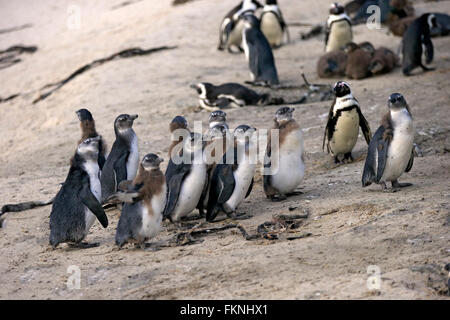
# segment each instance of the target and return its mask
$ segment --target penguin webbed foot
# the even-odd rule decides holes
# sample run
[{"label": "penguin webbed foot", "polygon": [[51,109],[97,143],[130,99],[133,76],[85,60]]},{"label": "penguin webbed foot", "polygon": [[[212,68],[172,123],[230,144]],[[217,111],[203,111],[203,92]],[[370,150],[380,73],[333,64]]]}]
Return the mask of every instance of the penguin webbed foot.
[{"label": "penguin webbed foot", "polygon": [[347,153],[344,156],[343,162],[346,163],[350,163],[354,161],[354,157],[353,159],[351,152]]},{"label": "penguin webbed foot", "polygon": [[401,189],[402,188],[409,187],[413,185],[412,183],[399,183],[398,180],[395,180],[391,182],[392,186],[393,191],[394,190],[398,190],[397,191]]},{"label": "penguin webbed foot", "polygon": [[296,196],[304,194],[305,193],[299,190],[295,190],[286,194],[287,197]]},{"label": "penguin webbed foot", "polygon": [[68,243],[69,248],[78,249],[88,249],[98,247],[100,246],[100,243],[96,242],[97,243],[77,242],[79,243]]},{"label": "penguin webbed foot", "polygon": [[285,195],[281,195],[282,194],[278,195],[273,195],[269,197],[272,202],[279,202],[283,201],[287,199],[287,196]]}]

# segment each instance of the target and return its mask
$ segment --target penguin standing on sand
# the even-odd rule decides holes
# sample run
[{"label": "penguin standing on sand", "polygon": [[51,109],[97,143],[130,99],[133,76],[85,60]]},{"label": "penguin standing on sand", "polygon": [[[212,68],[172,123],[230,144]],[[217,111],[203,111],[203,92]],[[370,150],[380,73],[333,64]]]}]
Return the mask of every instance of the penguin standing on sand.
[{"label": "penguin standing on sand", "polygon": [[278,75],[272,50],[268,41],[260,29],[260,21],[253,15],[248,14],[244,16],[243,43],[246,59],[249,65],[251,78],[254,84],[261,85],[278,85],[279,83]]},{"label": "penguin standing on sand", "polygon": [[398,178],[405,172],[409,172],[413,166],[414,154],[413,143],[415,131],[409,107],[402,95],[398,93],[394,93],[390,95],[388,102],[389,112],[383,117],[381,125],[375,133],[370,143],[362,177],[362,184],[364,188],[372,183],[376,183],[382,185],[383,190],[387,190],[386,183],[391,181],[393,192],[402,187],[412,186],[408,183],[399,183]]},{"label": "penguin standing on sand", "polygon": [[182,156],[171,158],[175,165],[170,175],[166,175],[168,187],[167,203],[164,212],[164,218],[169,218],[172,222],[177,221],[186,216],[196,208],[198,204],[204,188],[206,177],[206,165],[203,160],[203,146],[202,135],[198,133],[191,133],[189,138],[185,140],[182,152]]},{"label": "penguin standing on sand", "polygon": [[425,45],[425,55],[427,64],[431,63],[433,59],[434,51],[430,35],[430,29],[437,26],[435,14],[429,14],[424,14],[412,22],[404,34],[402,41],[402,52],[403,58],[402,69],[404,76],[409,76],[412,70],[420,66],[425,71],[431,71],[435,69],[424,66],[421,61],[423,49],[421,45]]},{"label": "penguin standing on sand", "polygon": [[[223,157],[223,163],[217,164],[213,170],[207,208],[206,220],[212,222],[220,211],[225,212],[228,216],[235,217],[237,208],[250,193],[253,185],[253,178],[256,168],[256,154],[257,142],[251,138],[256,129],[245,125],[240,125],[234,130],[235,142],[234,147],[229,149]],[[229,164],[229,160],[234,161]]]},{"label": "penguin standing on sand", "polygon": [[264,176],[263,180],[265,195],[273,201],[278,200],[283,200],[288,196],[300,193],[294,191],[302,181],[305,174],[303,133],[297,122],[293,119],[292,114],[295,109],[288,107],[282,107],[276,111],[273,130],[278,130],[279,135],[278,148],[272,150],[272,132],[269,133],[267,144],[266,155],[264,163]]},{"label": "penguin standing on sand", "polygon": [[349,84],[343,81],[338,81],[334,86],[333,90],[336,97],[330,109],[323,139],[323,149],[327,140],[327,151],[334,156],[335,163],[340,163],[339,155],[343,155],[343,161],[353,161],[351,152],[356,144],[360,126],[368,145],[371,138],[371,133],[369,125],[362,113],[358,101],[353,97]]},{"label": "penguin standing on sand", "polygon": [[[93,118],[91,113],[86,109],[79,109],[76,113],[80,121],[80,127],[82,132],[81,137],[82,138],[78,141],[78,145],[79,144],[88,138],[96,137],[100,135],[96,131],[95,122]],[[101,171],[103,167],[106,160],[106,144],[103,138],[99,142],[99,148],[98,163]]]},{"label": "penguin standing on sand", "polygon": [[101,188],[99,178],[100,170],[98,164],[99,144],[101,137],[89,138],[80,143],[74,156],[67,178],[55,198],[50,216],[50,243],[53,248],[57,248],[58,244],[66,242],[79,244],[84,240],[95,220],[97,218],[105,229],[108,225],[108,220],[101,204]]},{"label": "penguin standing on sand", "polygon": [[244,25],[242,17],[247,14],[254,14],[257,9],[263,7],[258,1],[254,0],[245,0],[242,1],[228,13],[223,19],[220,27],[219,40],[218,50],[222,50],[227,49],[231,53],[233,52],[231,48],[236,47],[241,53],[243,50],[241,46],[242,40],[242,32]]},{"label": "penguin standing on sand", "polygon": [[261,22],[261,30],[267,39],[271,47],[275,48],[281,46],[283,42],[283,38],[285,33],[287,36],[287,42],[289,42],[289,36],[288,29],[278,5],[276,0],[266,0],[266,3],[264,7],[260,18]]},{"label": "penguin standing on sand", "polygon": [[353,36],[350,17],[344,12],[344,7],[337,3],[333,3],[330,7],[329,12],[330,14],[326,24],[325,49],[326,52],[343,49],[346,44],[352,41]]},{"label": "penguin standing on sand", "polygon": [[104,166],[101,177],[102,199],[104,200],[117,191],[119,183],[124,180],[133,180],[136,176],[139,163],[138,139],[132,127],[134,120],[139,116],[137,115],[120,114],[116,119],[114,123],[114,127],[116,138],[109,155]]},{"label": "penguin standing on sand", "polygon": [[[131,199],[127,200],[123,206],[116,233],[115,241],[117,246],[121,247],[128,242],[133,242],[143,248],[146,241],[154,237],[159,233],[161,225],[163,211],[166,203],[166,183],[164,175],[158,166],[164,160],[155,154],[150,153],[145,156],[141,162],[137,176],[125,192],[128,196],[132,195]],[[121,198],[120,191],[117,197]]]}]

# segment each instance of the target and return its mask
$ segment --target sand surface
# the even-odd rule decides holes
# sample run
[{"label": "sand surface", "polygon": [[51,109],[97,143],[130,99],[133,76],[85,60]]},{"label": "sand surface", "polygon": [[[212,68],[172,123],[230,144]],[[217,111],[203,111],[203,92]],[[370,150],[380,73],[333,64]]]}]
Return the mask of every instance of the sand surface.
[{"label": "sand surface", "polygon": [[[207,236],[198,244],[163,248],[159,251],[117,250],[113,242],[119,211],[108,211],[110,226],[105,230],[96,222],[86,240],[100,243],[99,247],[88,249],[72,249],[64,245],[53,251],[48,246],[50,206],[8,215],[4,229],[0,229],[0,299],[246,299],[444,299],[446,274],[443,266],[450,261],[450,116],[450,37],[434,38],[436,71],[405,78],[399,68],[387,75],[349,82],[373,131],[386,111],[387,97],[394,92],[401,92],[410,104],[416,128],[416,140],[425,155],[415,160],[413,169],[399,179],[414,185],[397,193],[382,193],[377,185],[362,189],[360,181],[367,147],[361,135],[354,150],[355,162],[335,167],[330,156],[322,151],[322,137],[331,101],[296,106],[295,117],[304,130],[307,172],[301,187],[305,194],[274,204],[265,199],[259,174],[251,196],[237,210],[253,217],[238,222],[249,232],[254,233],[258,225],[281,213],[310,213],[296,233],[311,233],[310,237],[289,241],[285,239],[246,241],[235,228]],[[197,120],[207,121],[208,111],[194,112],[198,100],[188,85],[199,80],[216,83],[249,81],[249,72],[243,55],[216,51],[220,19],[236,1],[200,0],[174,7],[169,0],[142,0],[121,7],[123,0],[78,1],[81,17],[79,29],[69,28],[73,1],[1,1],[0,30],[32,23],[23,30],[0,34],[0,50],[18,44],[39,46],[35,54],[21,56],[21,62],[0,71],[0,97],[21,93],[25,94],[0,106],[0,204],[49,199],[57,192],[68,171],[68,164],[80,135],[76,110],[84,106],[93,113],[99,131],[111,147],[114,138],[113,121],[119,113],[140,114],[134,126],[139,138],[141,155],[154,151],[167,159],[169,121],[177,114],[183,114],[190,123]],[[317,79],[314,66],[323,49],[323,38],[300,41],[300,32],[308,28],[291,28],[292,43],[274,51],[281,82],[288,85],[301,84],[300,72],[304,72],[311,82],[332,84],[334,80]],[[81,75],[41,102],[32,104],[44,85],[61,80],[82,65],[130,47],[152,48],[163,45],[179,46],[173,50],[109,62]],[[287,22],[318,23],[325,19],[329,0],[279,0]],[[277,106],[227,110],[230,127],[245,123],[261,128],[270,128]],[[371,30],[362,24],[354,28],[355,42],[368,41],[396,50],[401,39],[388,34],[387,29]],[[381,273],[381,286],[378,294],[368,290],[367,267],[377,265]],[[415,3],[417,12],[436,11],[450,13],[450,1]],[[66,285],[71,264],[81,269],[81,290],[69,290]],[[154,242],[163,241],[175,235],[178,229],[166,223]],[[294,90],[273,93],[293,100],[300,94]],[[203,222],[200,228],[221,226],[231,222],[222,221],[211,225]]]}]

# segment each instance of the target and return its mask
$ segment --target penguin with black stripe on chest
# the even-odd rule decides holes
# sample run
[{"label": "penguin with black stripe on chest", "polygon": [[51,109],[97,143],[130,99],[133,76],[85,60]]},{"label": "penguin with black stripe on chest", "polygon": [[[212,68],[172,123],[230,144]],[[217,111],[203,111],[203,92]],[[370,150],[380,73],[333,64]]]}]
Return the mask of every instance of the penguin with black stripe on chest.
[{"label": "penguin with black stripe on chest", "polygon": [[257,129],[252,128],[247,125],[240,125],[234,131],[234,147],[229,149],[226,154],[224,154],[222,163],[217,164],[214,169],[212,175],[207,208],[206,220],[212,222],[219,212],[223,211],[229,216],[236,217],[236,210],[243,200],[248,197],[252,189],[253,183],[253,178],[256,170],[257,156],[257,145],[256,136],[252,136]]},{"label": "penguin with black stripe on chest", "polygon": [[336,3],[332,3],[329,10],[330,14],[326,24],[325,47],[325,52],[330,52],[336,50],[340,50],[344,48],[346,44],[352,41],[353,37],[351,22],[351,20],[345,12],[344,7]]},{"label": "penguin with black stripe on chest", "polygon": [[279,84],[279,80],[272,49],[268,41],[260,29],[260,22],[258,18],[251,14],[248,14],[243,17],[244,21],[243,37],[242,41],[246,59],[249,65],[251,79],[254,84],[257,85],[271,86]]},{"label": "penguin with black stripe on chest", "polygon": [[277,0],[266,0],[266,3],[264,7],[260,17],[261,25],[261,30],[267,39],[272,48],[276,48],[281,46],[283,42],[284,34],[288,35],[287,36],[287,42],[289,42],[289,34],[287,26],[285,22],[281,11],[277,3]]},{"label": "penguin with black stripe on chest", "polygon": [[124,244],[132,242],[143,249],[145,246],[145,242],[154,237],[159,233],[163,216],[163,212],[166,202],[166,193],[167,189],[165,177],[159,167],[163,159],[159,157],[155,154],[149,153],[142,159],[137,176],[129,186],[125,192],[118,192],[115,196],[125,201],[118,224],[115,239],[116,244],[120,249]]},{"label": "penguin with black stripe on chest", "polygon": [[242,17],[246,14],[254,14],[257,9],[263,7],[258,1],[254,0],[245,0],[242,1],[230,11],[227,14],[223,19],[221,23],[219,35],[219,44],[217,49],[223,51],[221,50],[227,49],[231,53],[233,53],[233,48],[237,48],[241,53],[243,50],[241,46],[242,42],[242,32],[244,25]]},{"label": "penguin with black stripe on chest", "polygon": [[[96,218],[97,218],[105,229],[108,225],[108,219],[101,205],[101,189],[99,177],[100,171],[98,164],[99,144],[102,138],[98,136],[93,138],[89,138],[80,143],[75,154],[67,177],[61,188],[55,198],[50,216],[50,244],[54,249],[61,243],[69,242],[80,245],[87,235]],[[90,246],[95,246],[98,244],[93,244]]]},{"label": "penguin with black stripe on chest", "polygon": [[351,152],[356,144],[360,126],[367,143],[370,144],[371,134],[369,125],[362,113],[358,102],[352,94],[349,84],[343,81],[337,81],[333,89],[336,97],[330,109],[323,139],[323,150],[327,140],[327,151],[333,155],[335,163],[340,163],[339,155],[344,155],[343,161],[353,161]]},{"label": "penguin with black stripe on chest", "polygon": [[104,200],[113,194],[118,190],[118,186],[121,181],[128,180],[133,180],[136,176],[139,164],[139,159],[138,138],[132,127],[134,120],[139,116],[137,115],[120,114],[116,119],[114,123],[114,127],[116,139],[113,145],[103,168],[101,178],[102,196]]},{"label": "penguin with black stripe on chest", "polygon": [[[79,144],[88,138],[99,136],[96,130],[95,121],[92,116],[91,112],[88,110],[83,108],[76,111],[78,117],[80,122],[81,134],[81,139],[77,142]],[[106,144],[103,138],[99,142],[99,148],[98,163],[101,171],[103,167],[106,160]]]},{"label": "penguin with black stripe on chest", "polygon": [[264,166],[263,183],[266,196],[273,201],[285,200],[287,196],[300,194],[302,193],[295,190],[303,180],[305,171],[303,134],[301,128],[292,116],[294,108],[286,107],[282,107],[277,110],[275,116],[273,130],[278,130],[278,147],[276,142],[272,149],[272,136],[273,132],[269,130]]},{"label": "penguin with black stripe on chest", "polygon": [[381,125],[374,134],[370,143],[362,177],[362,186],[365,187],[373,183],[380,184],[384,191],[388,191],[386,186],[386,182],[391,182],[392,186],[392,191],[396,191],[400,188],[413,185],[409,183],[399,183],[398,178],[405,172],[409,172],[413,166],[414,156],[414,147],[413,143],[415,130],[411,113],[408,105],[402,94],[394,93],[389,96],[388,104],[389,110],[387,114],[383,117]]}]

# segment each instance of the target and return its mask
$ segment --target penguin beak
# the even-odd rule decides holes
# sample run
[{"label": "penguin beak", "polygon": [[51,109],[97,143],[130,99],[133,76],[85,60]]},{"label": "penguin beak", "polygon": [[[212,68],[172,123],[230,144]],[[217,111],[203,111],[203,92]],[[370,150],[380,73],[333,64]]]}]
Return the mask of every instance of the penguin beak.
[{"label": "penguin beak", "polygon": [[193,89],[197,89],[197,84],[191,84],[190,87],[191,88]]},{"label": "penguin beak", "polygon": [[75,112],[80,121],[81,121],[81,119],[80,110],[79,110]]},{"label": "penguin beak", "polygon": [[158,157],[158,163],[160,163],[164,162],[164,159],[160,157]]},{"label": "penguin beak", "polygon": [[129,118],[132,122],[133,121],[137,118],[138,118],[138,115],[136,114],[132,115],[130,115]]}]

